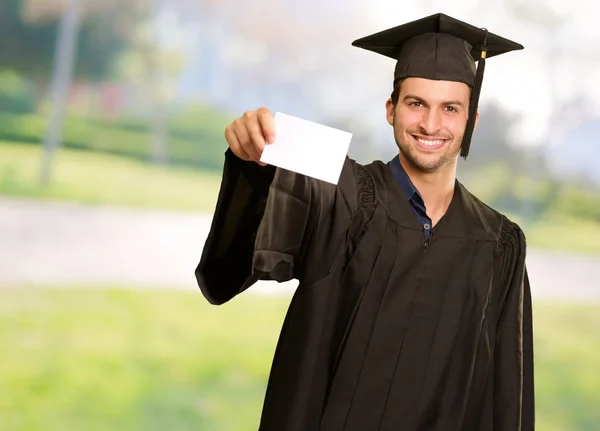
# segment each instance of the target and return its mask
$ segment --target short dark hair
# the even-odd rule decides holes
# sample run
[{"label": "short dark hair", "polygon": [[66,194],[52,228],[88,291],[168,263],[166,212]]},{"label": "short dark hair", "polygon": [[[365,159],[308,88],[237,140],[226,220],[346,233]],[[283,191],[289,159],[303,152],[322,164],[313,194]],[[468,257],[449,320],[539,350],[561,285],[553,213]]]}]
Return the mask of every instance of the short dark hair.
[{"label": "short dark hair", "polygon": [[390,96],[394,107],[397,105],[400,93],[401,87],[403,80],[404,79],[400,79],[395,83],[393,91]]},{"label": "short dark hair", "polygon": [[[401,88],[401,85],[404,79],[400,79],[395,83],[393,91],[390,96],[394,107],[396,107],[398,102],[399,97]],[[469,87],[470,91],[470,96],[471,98],[472,91],[472,87]]]}]

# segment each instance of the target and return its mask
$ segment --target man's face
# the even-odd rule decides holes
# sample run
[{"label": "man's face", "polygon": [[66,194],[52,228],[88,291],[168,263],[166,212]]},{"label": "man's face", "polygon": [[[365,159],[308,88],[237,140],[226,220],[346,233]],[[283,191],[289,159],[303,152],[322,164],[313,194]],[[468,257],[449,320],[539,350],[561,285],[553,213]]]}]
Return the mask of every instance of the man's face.
[{"label": "man's face", "polygon": [[466,84],[457,82],[431,80],[420,78],[406,78],[401,84],[399,97],[395,109],[390,98],[387,102],[386,107],[388,123],[393,126],[395,139],[403,158],[417,170],[427,173],[437,172],[455,166],[460,150],[468,116],[469,101],[471,90]]}]

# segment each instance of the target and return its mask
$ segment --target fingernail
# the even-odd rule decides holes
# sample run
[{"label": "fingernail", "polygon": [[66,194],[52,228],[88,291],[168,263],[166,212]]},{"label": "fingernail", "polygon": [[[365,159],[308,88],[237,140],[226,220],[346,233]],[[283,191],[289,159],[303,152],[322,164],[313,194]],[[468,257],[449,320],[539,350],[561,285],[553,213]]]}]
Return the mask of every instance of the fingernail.
[{"label": "fingernail", "polygon": [[269,136],[267,140],[269,144],[271,144],[275,143],[275,137],[271,136]]}]

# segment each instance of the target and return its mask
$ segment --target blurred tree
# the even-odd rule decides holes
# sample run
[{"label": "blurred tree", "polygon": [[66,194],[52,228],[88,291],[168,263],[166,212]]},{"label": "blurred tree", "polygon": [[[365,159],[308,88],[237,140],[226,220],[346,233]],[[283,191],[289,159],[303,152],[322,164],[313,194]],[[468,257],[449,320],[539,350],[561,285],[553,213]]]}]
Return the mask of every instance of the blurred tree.
[{"label": "blurred tree", "polygon": [[[331,2],[324,8],[319,0],[307,0],[299,3],[293,0],[258,0],[251,2],[236,2],[232,0],[177,0],[178,7],[199,22],[199,32],[204,48],[211,46],[224,66],[220,68],[228,74],[227,86],[230,90],[226,104],[235,112],[253,108],[248,101],[257,107],[263,104],[273,108],[284,106],[290,111],[317,121],[319,116],[347,114],[350,118],[362,108],[358,95],[368,92],[368,82],[362,82],[353,92],[349,92],[361,69],[366,76],[369,68],[367,64],[357,65],[348,53],[356,50],[350,44],[367,24],[366,13],[368,3],[364,1]],[[345,103],[339,102],[340,94],[344,94]],[[214,38],[215,32],[221,36]]]},{"label": "blurred tree", "polygon": [[122,58],[118,73],[136,86],[146,106],[150,108],[151,128],[150,153],[151,160],[156,163],[166,163],[168,159],[168,134],[169,110],[175,98],[177,80],[176,79],[184,64],[184,57],[178,44],[167,46],[161,43],[155,21],[147,21],[142,25],[138,25],[130,36],[131,46]]},{"label": "blurred tree", "polygon": [[127,29],[132,26],[137,11],[136,3],[116,0],[103,2],[99,8],[97,2],[82,0],[8,0],[4,5],[4,13],[0,15],[7,20],[10,33],[3,38],[11,41],[7,56],[2,60],[6,63],[0,65],[19,72],[33,81],[36,85],[39,103],[51,75],[52,83],[50,87],[51,105],[50,120],[43,144],[43,157],[40,174],[40,180],[43,185],[49,185],[55,151],[60,146],[67,93],[73,76],[90,81],[99,81],[112,73],[114,58],[120,54],[127,44]]},{"label": "blurred tree", "polygon": [[517,211],[520,201],[519,188],[515,181],[519,172],[514,172],[515,167],[519,166],[526,150],[511,143],[508,132],[518,120],[518,116],[510,114],[495,103],[488,103],[480,108],[480,119],[474,134],[474,142],[467,160],[459,159],[458,174],[462,182],[486,203],[505,211]]},{"label": "blurred tree", "polygon": [[65,112],[68,89],[72,80],[74,58],[76,49],[78,32],[80,28],[83,0],[70,0],[61,17],[56,44],[56,57],[52,74],[52,83],[50,89],[50,118],[43,144],[43,156],[40,174],[40,180],[43,185],[49,184],[54,155],[62,140],[63,117]]},{"label": "blurred tree", "polygon": [[480,119],[474,134],[474,142],[473,147],[469,154],[467,161],[464,165],[464,171],[467,172],[472,167],[488,163],[500,161],[513,167],[522,157],[522,149],[517,150],[509,141],[508,132],[517,121],[518,117],[509,113],[501,108],[498,104],[491,102],[480,108]]},{"label": "blurred tree", "polygon": [[[0,38],[3,42],[0,46],[0,69],[7,69],[16,71],[34,82],[39,97],[45,94],[55,58],[60,17],[65,4],[63,0],[1,0],[0,5]],[[128,6],[110,7],[85,9],[83,13],[75,56],[75,61],[73,73],[75,77],[93,81],[100,81],[113,73],[114,62],[127,46],[129,30],[139,15],[135,2]],[[116,6],[113,0],[109,5]],[[97,3],[89,1],[86,5]]]},{"label": "blurred tree", "polygon": [[[549,91],[551,111],[546,128],[546,136],[542,138],[536,147],[524,155],[519,165],[523,175],[530,178],[524,191],[520,212],[526,222],[532,222],[539,214],[539,209],[535,207],[539,197],[539,191],[535,186],[544,181],[545,165],[538,162],[544,159],[544,147],[552,143],[556,135],[557,111],[559,104],[557,72],[563,51],[561,40],[562,31],[571,11],[557,11],[555,5],[550,5],[538,0],[534,0],[526,2],[518,0],[504,0],[504,4],[511,15],[519,21],[527,25],[535,26],[544,36],[545,45],[541,51],[547,64],[546,68],[549,78]],[[555,196],[555,193],[548,196]]]}]

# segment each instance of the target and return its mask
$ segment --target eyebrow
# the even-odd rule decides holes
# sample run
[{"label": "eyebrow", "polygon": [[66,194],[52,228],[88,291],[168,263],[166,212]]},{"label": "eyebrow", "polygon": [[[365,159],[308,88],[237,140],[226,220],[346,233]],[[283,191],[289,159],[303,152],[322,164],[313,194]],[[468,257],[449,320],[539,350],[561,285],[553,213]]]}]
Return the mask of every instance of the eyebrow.
[{"label": "eyebrow", "polygon": [[[417,95],[408,94],[402,99],[405,101],[412,99],[417,101],[425,105],[429,105],[428,104],[425,100],[420,97],[416,96]],[[453,100],[449,101],[445,101],[441,104],[445,106],[456,105],[464,108],[464,103],[458,100]]]},{"label": "eyebrow", "polygon": [[464,103],[460,101],[456,100],[452,101],[446,101],[442,103],[444,106],[457,105],[464,108]]}]

